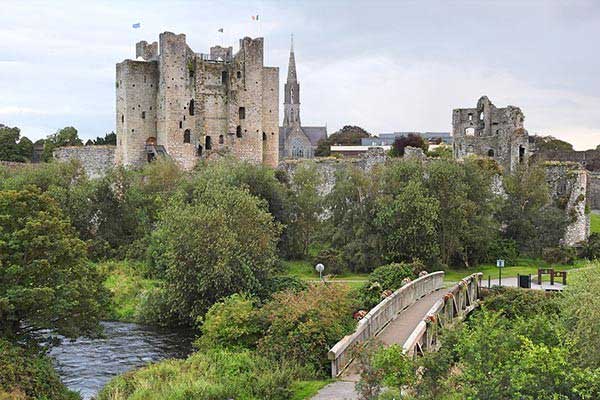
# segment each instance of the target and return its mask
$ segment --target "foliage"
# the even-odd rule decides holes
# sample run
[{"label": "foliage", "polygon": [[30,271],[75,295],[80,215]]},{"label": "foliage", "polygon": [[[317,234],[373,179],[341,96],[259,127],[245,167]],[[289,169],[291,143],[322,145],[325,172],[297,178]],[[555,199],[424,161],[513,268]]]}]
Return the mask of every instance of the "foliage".
[{"label": "foliage", "polygon": [[70,391],[63,385],[53,367],[50,359],[33,349],[25,349],[0,338],[0,399],[27,400],[31,399],[48,400],[75,400],[80,399],[79,395]]},{"label": "foliage", "polygon": [[572,144],[562,140],[556,138],[552,136],[533,136],[534,143],[537,148],[537,151],[541,152],[552,151],[574,151]]},{"label": "foliage", "polygon": [[550,264],[557,264],[570,265],[574,264],[575,260],[577,256],[577,252],[575,248],[570,246],[560,245],[560,246],[549,248],[544,249],[542,255],[543,260]]},{"label": "foliage", "polygon": [[321,250],[315,258],[314,263],[315,265],[319,263],[323,264],[325,267],[325,274],[339,274],[343,273],[345,269],[344,262],[342,257],[342,253],[338,250],[333,248],[326,248],[328,249]]},{"label": "foliage", "polygon": [[503,239],[499,238],[495,240],[490,242],[487,251],[487,258],[485,261],[489,263],[496,263],[496,260],[500,259],[504,260],[506,267],[516,265],[517,259],[519,255],[519,252],[517,244],[514,240],[510,239]]},{"label": "foliage", "polygon": [[427,156],[432,158],[447,159],[449,160],[453,158],[453,153],[452,146],[446,145],[439,145],[433,149],[426,152]]},{"label": "foliage", "polygon": [[338,131],[330,135],[326,139],[322,139],[318,142],[315,154],[317,156],[330,156],[330,145],[360,145],[362,138],[367,138],[371,136],[369,133],[360,127],[356,126],[346,125]]},{"label": "foliage", "polygon": [[276,241],[281,229],[265,209],[267,204],[245,191],[216,182],[207,181],[196,187],[188,200],[177,195],[161,214],[158,225],[152,234],[150,249],[156,270],[165,283],[173,314],[184,323],[192,324],[207,311],[210,306],[220,299],[234,293],[246,291],[252,293],[259,292],[274,269],[276,257]]},{"label": "foliage", "polygon": [[381,295],[383,291],[388,290],[394,291],[403,285],[403,280],[407,278],[414,279],[420,271],[424,270],[424,266],[420,261],[416,261],[410,264],[404,263],[394,263],[378,267],[372,272],[369,275],[368,281],[360,288],[359,295],[359,300],[362,307],[369,309],[378,304],[382,299]]},{"label": "foliage", "polygon": [[114,132],[106,133],[104,137],[98,137],[94,140],[92,142],[93,145],[116,145],[117,143],[117,138],[115,132],[113,131]]},{"label": "foliage", "polygon": [[502,316],[512,320],[518,316],[525,318],[531,318],[537,315],[557,315],[560,311],[559,303],[556,300],[554,294],[541,291],[528,290],[524,290],[502,287],[498,287],[491,290],[484,298],[486,310],[494,312],[500,312]]},{"label": "foliage", "polygon": [[561,304],[566,326],[573,341],[577,359],[582,366],[600,369],[600,323],[600,296],[600,268],[599,263],[589,265],[586,269],[570,275],[570,281],[564,293],[564,298]]},{"label": "foliage", "polygon": [[439,213],[439,202],[434,198],[428,195],[426,190],[418,180],[410,180],[397,194],[380,198],[378,202],[375,220],[375,224],[381,231],[383,239],[384,257],[387,262],[411,261],[417,259],[432,261],[439,252],[439,246],[436,240],[436,229]]},{"label": "foliage", "polygon": [[499,220],[505,225],[504,236],[517,242],[520,246],[520,250],[534,256],[541,256],[543,248],[558,246],[568,224],[568,218],[563,211],[551,204],[547,184],[545,178],[545,171],[540,166],[530,166],[529,168],[519,167],[515,173],[504,177],[504,186],[507,198],[499,212]]},{"label": "foliage", "polygon": [[20,137],[20,129],[17,127],[10,127],[0,124],[0,160],[4,161],[21,162],[31,161],[33,154],[33,143],[26,137]]},{"label": "foliage", "polygon": [[103,313],[107,295],[101,284],[101,280],[96,268],[87,261],[85,244],[79,239],[56,203],[50,196],[33,187],[19,191],[8,190],[0,191],[0,328],[5,335],[14,335],[26,331],[45,328],[55,329],[60,333],[70,337],[98,332],[97,320]]},{"label": "foliage", "polygon": [[583,256],[591,260],[595,260],[600,258],[600,233],[593,232],[595,233],[591,233],[587,240],[584,244],[583,249]]},{"label": "foliage", "polygon": [[201,326],[202,336],[195,342],[196,346],[202,349],[208,349],[214,347],[223,347],[228,348],[239,347],[254,348],[264,328],[259,318],[255,299],[247,295],[239,294],[234,294],[214,304],[213,304],[201,321]]},{"label": "foliage", "polygon": [[51,160],[53,156],[53,150],[59,147],[72,146],[82,146],[83,144],[82,140],[79,138],[77,129],[73,127],[65,127],[50,135],[44,140],[44,149],[42,155],[43,161],[47,162]]},{"label": "foliage", "polygon": [[297,377],[302,375],[302,371],[295,367],[277,363],[247,350],[209,349],[205,351],[195,353],[186,360],[168,360],[116,377],[103,388],[97,396],[97,400],[109,400],[142,399],[147,400],[180,399],[215,399],[263,400],[286,400],[292,397],[291,383]]},{"label": "foliage", "polygon": [[423,152],[427,152],[428,148],[428,144],[426,140],[421,136],[410,132],[407,136],[401,136],[395,139],[392,145],[391,149],[389,153],[391,157],[400,157],[404,156],[405,148],[408,147],[422,148]]},{"label": "foliage", "polygon": [[278,360],[289,360],[302,365],[312,366],[315,370],[325,373],[329,370],[330,366],[327,360],[327,351],[341,338],[353,331],[355,324],[352,315],[354,308],[347,288],[341,285],[313,284],[305,291],[298,292],[288,291],[278,293],[273,296],[273,300],[268,303],[262,308],[262,312],[269,325],[264,337],[260,339],[258,348],[260,352]]}]

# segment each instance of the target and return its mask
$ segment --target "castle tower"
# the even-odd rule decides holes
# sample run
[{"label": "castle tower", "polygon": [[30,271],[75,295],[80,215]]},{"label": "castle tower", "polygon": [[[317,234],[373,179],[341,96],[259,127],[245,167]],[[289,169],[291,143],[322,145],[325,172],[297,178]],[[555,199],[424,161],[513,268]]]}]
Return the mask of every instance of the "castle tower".
[{"label": "castle tower", "polygon": [[284,87],[284,116],[283,127],[290,127],[296,124],[300,126],[300,101],[299,84],[297,80],[296,66],[293,43],[293,36],[292,34],[289,59],[287,81]]}]

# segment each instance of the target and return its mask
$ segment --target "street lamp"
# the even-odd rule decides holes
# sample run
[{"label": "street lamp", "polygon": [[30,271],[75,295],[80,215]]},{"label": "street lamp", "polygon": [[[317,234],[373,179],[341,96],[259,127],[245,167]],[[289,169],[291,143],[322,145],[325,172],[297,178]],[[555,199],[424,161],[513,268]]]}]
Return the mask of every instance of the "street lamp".
[{"label": "street lamp", "polygon": [[318,271],[320,276],[320,279],[323,280],[322,275],[323,270],[324,272],[324,265],[321,263],[320,263],[315,266],[316,271]]}]

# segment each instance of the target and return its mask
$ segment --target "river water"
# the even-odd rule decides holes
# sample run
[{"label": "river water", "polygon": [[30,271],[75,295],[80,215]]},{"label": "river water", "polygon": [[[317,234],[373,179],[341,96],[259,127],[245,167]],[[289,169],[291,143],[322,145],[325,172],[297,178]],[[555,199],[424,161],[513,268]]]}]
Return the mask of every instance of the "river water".
[{"label": "river water", "polygon": [[114,322],[102,322],[105,337],[97,339],[80,338],[74,341],[63,340],[61,344],[52,348],[49,354],[53,359],[57,370],[64,384],[70,389],[81,393],[83,399],[89,399],[97,393],[109,380],[115,376],[150,363],[169,358],[185,358],[191,351],[191,342],[192,338],[188,333],[158,331],[151,328],[132,323]]}]

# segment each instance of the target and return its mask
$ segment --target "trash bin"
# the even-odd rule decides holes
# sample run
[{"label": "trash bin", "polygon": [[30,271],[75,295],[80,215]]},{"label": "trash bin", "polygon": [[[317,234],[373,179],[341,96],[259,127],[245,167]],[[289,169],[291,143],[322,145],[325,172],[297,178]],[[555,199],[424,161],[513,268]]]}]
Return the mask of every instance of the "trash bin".
[{"label": "trash bin", "polygon": [[518,284],[520,288],[526,288],[530,289],[531,287],[531,276],[529,275],[519,275],[519,280]]}]

